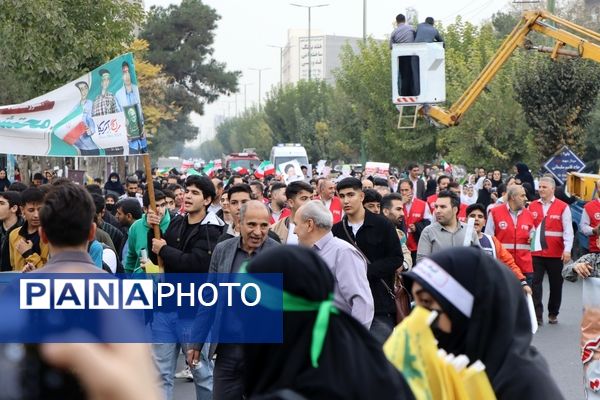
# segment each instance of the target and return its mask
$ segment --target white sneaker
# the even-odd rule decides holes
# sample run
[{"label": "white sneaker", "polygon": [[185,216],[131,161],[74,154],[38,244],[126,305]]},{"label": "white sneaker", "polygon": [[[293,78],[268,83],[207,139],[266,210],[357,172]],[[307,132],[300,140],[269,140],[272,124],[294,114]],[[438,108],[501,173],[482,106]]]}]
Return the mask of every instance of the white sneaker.
[{"label": "white sneaker", "polygon": [[175,377],[177,379],[186,379],[189,381],[193,381],[193,376],[190,367],[186,365],[185,368],[178,372],[176,372]]}]

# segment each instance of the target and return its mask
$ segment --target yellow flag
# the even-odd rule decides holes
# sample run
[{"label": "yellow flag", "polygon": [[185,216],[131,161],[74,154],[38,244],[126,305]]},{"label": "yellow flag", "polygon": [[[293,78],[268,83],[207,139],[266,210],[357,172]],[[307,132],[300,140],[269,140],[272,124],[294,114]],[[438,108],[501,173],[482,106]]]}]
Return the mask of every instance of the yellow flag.
[{"label": "yellow flag", "polygon": [[428,321],[431,312],[421,307],[416,307],[396,328],[384,346],[384,352],[390,361],[404,376],[417,400],[442,399],[448,398],[445,382],[445,374],[442,368],[443,364],[437,355],[437,345]]},{"label": "yellow flag", "polygon": [[384,352],[390,361],[404,376],[417,400],[452,400],[475,399],[492,400],[496,398],[482,363],[478,361],[466,368],[467,361],[461,366],[455,360],[454,356],[439,355],[437,344],[430,327],[431,312],[421,307],[416,307],[411,313],[394,331],[384,346]]}]

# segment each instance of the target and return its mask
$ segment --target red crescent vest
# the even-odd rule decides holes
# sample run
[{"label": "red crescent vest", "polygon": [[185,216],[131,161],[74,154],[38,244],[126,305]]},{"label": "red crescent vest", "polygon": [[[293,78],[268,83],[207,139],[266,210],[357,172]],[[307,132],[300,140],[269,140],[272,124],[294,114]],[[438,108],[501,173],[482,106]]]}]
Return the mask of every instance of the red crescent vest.
[{"label": "red crescent vest", "polygon": [[[412,224],[415,224],[420,221],[424,219],[425,213],[425,208],[428,204],[423,201],[413,197],[411,207],[407,215],[407,210],[405,206],[404,211],[404,215],[407,227]],[[412,252],[416,251],[418,243],[415,239],[414,234],[409,232],[407,240],[407,245],[408,249]]]},{"label": "red crescent vest", "polygon": [[340,221],[341,221],[343,213],[343,208],[342,203],[339,197],[335,196],[333,197],[332,197],[329,209],[333,217],[333,222],[334,224]]},{"label": "red crescent vest", "polygon": [[[553,258],[560,258],[564,251],[563,231],[562,218],[562,214],[567,206],[567,204],[562,201],[555,198],[548,210],[545,219],[545,236],[548,247],[541,251],[532,252],[533,257],[534,256]],[[533,217],[536,228],[539,226],[544,218],[543,211],[543,206],[540,199],[530,203],[529,210]]]},{"label": "red crescent vest", "polygon": [[435,211],[435,203],[438,197],[438,195],[436,194],[434,194],[427,197],[426,201],[432,213]]},{"label": "red crescent vest", "polygon": [[286,217],[291,215],[291,210],[288,208],[286,207],[281,210],[281,213],[278,220],[276,222],[272,215],[270,217],[270,224],[272,225],[276,224],[279,220],[283,219]]},{"label": "red crescent vest", "polygon": [[533,272],[532,258],[529,241],[531,231],[535,228],[533,216],[526,208],[518,215],[516,227],[513,221],[513,219],[508,210],[508,206],[504,204],[491,209],[490,216],[493,220],[495,228],[494,236],[500,241],[505,249],[511,253],[516,263],[524,274]]},{"label": "red crescent vest", "polygon": [[[590,227],[594,228],[600,225],[600,200],[595,200],[589,202],[585,204],[584,209],[587,213],[589,217],[590,221]],[[598,235],[590,235],[589,238],[589,251],[592,253],[599,253],[600,251],[596,243],[597,241]]]}]

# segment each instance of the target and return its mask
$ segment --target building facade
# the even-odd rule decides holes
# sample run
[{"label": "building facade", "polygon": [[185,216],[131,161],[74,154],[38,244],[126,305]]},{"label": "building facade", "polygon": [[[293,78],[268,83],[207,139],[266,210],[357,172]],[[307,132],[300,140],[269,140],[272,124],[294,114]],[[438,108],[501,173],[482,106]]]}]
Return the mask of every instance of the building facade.
[{"label": "building facade", "polygon": [[310,44],[307,30],[291,29],[288,32],[288,37],[287,44],[283,50],[282,71],[282,78],[284,84],[296,83],[301,80],[309,80],[309,59],[310,61],[310,75],[311,79],[322,80],[333,83],[335,79],[333,71],[340,67],[340,55],[344,46],[348,44],[352,47],[354,51],[358,51],[358,45],[362,38],[331,35],[324,35],[320,30],[311,30]]}]

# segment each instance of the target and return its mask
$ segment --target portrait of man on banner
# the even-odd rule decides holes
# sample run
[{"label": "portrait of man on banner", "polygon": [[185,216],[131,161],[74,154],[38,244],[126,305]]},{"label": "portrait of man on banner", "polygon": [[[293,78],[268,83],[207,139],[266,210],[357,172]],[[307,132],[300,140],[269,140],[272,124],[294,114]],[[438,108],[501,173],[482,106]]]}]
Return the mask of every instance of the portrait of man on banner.
[{"label": "portrait of man on banner", "polygon": [[132,82],[131,69],[128,61],[123,61],[121,65],[122,78],[123,86],[115,94],[120,109],[125,113],[125,117],[129,146],[129,154],[139,154],[147,152],[147,143],[143,129],[144,123],[138,86]]}]

